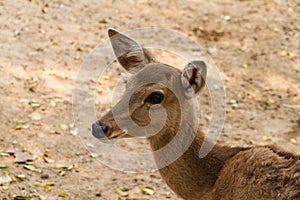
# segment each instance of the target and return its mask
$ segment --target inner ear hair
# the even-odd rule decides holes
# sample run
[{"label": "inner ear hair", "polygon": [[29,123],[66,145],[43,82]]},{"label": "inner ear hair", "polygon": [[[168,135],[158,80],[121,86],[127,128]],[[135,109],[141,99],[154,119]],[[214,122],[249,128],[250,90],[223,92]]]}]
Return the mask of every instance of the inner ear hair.
[{"label": "inner ear hair", "polygon": [[182,73],[182,86],[189,91],[191,91],[189,89],[193,88],[194,92],[197,93],[205,86],[206,72],[206,66],[205,62],[201,61],[192,61],[185,66],[184,69]]}]

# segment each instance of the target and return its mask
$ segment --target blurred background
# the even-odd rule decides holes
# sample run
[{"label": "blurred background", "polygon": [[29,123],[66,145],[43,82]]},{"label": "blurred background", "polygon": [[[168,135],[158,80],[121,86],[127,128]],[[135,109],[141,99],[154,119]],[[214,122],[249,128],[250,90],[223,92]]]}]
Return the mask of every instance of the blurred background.
[{"label": "blurred background", "polygon": [[[99,162],[85,147],[77,134],[77,130],[72,117],[72,95],[76,78],[82,63],[91,51],[108,38],[107,28],[116,28],[121,31],[147,27],[157,27],[163,29],[173,29],[195,40],[208,51],[220,71],[226,90],[226,119],[222,134],[219,139],[220,143],[231,145],[277,144],[292,151],[300,153],[300,2],[296,0],[272,0],[268,1],[252,0],[188,0],[183,2],[178,0],[156,1],[87,0],[83,1],[65,0],[13,0],[0,2],[0,191],[0,199],[103,199],[107,200],[168,199],[179,199],[167,186],[156,172],[145,174],[126,174],[109,168]],[[107,73],[103,81],[91,80],[91,92],[98,97],[95,105],[110,108],[106,97],[111,94],[117,73]],[[120,141],[117,145],[130,149],[147,147],[147,141]],[[174,56],[161,51],[157,56],[169,63],[178,64]],[[203,114],[203,129],[208,125],[204,122],[210,120],[209,111]],[[104,112],[97,112],[98,118]]]}]

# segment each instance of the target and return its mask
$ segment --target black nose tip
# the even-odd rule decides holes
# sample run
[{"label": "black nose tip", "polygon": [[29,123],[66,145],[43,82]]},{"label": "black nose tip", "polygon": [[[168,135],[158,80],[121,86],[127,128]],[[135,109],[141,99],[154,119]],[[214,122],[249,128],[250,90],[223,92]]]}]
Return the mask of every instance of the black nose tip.
[{"label": "black nose tip", "polygon": [[108,131],[108,127],[105,125],[101,124],[101,125],[97,123],[93,123],[92,126],[92,135],[97,138],[102,138],[106,136],[104,135],[106,135]]}]

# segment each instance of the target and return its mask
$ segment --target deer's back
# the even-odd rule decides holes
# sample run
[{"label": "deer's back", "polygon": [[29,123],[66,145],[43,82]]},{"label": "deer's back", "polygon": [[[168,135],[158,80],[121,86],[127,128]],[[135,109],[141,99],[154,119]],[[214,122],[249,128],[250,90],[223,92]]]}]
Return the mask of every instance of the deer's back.
[{"label": "deer's back", "polygon": [[274,146],[255,147],[237,154],[231,159],[226,162],[215,184],[213,192],[214,199],[289,199],[293,200],[300,199],[300,157],[284,151]]}]

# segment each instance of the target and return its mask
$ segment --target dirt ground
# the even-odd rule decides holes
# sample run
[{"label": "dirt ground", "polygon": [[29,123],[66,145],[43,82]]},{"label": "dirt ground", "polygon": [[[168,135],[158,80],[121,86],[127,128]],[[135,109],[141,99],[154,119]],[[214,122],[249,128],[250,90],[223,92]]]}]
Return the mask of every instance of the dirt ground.
[{"label": "dirt ground", "polygon": [[[111,27],[124,31],[137,28],[150,27],[169,28],[181,32],[196,41],[208,50],[219,69],[225,85],[227,97],[226,119],[223,132],[219,139],[220,143],[232,145],[248,145],[276,143],[291,151],[300,152],[300,6],[299,0],[221,0],[155,1],[87,0],[83,1],[63,0],[22,0],[0,1],[0,129],[0,199],[105,199],[109,200],[124,199],[180,199],[166,185],[157,172],[141,174],[128,174],[114,170],[102,164],[87,151],[76,131],[72,114],[72,95],[76,78],[82,63],[93,49],[107,39],[107,29]],[[155,190],[155,194],[151,195],[142,194],[141,189],[149,186]],[[116,188],[128,193],[126,198],[116,192]],[[112,74],[109,80],[115,79]],[[140,144],[147,145],[142,140]]]}]

